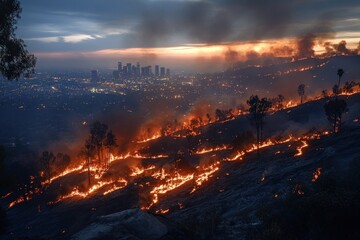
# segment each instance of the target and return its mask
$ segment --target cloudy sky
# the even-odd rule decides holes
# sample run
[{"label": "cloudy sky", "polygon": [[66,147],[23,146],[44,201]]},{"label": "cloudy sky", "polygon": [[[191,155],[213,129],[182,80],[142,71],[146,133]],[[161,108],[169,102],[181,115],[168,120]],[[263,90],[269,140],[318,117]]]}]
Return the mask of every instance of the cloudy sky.
[{"label": "cloudy sky", "polygon": [[[51,68],[55,67],[70,68],[114,68],[117,61],[139,61],[144,64],[167,63],[172,67],[185,68],[205,62],[219,62],[233,56],[241,60],[250,52],[259,53],[269,51],[279,50],[279,46],[287,45],[291,49],[298,39],[311,34],[317,39],[315,49],[320,52],[322,44],[327,41],[335,43],[345,39],[348,47],[356,48],[360,38],[360,1],[355,0],[190,0],[31,0],[20,0],[23,11],[18,26],[18,36],[24,39],[30,51],[36,54],[39,61],[38,68]],[[296,50],[283,50],[279,54],[296,54]]]}]

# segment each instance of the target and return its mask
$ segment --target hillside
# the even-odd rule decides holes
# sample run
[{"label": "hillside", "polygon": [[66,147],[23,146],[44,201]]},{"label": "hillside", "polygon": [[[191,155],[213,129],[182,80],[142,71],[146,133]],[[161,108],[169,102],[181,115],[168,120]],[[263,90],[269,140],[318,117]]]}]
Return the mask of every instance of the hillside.
[{"label": "hillside", "polygon": [[[325,131],[331,128],[323,112],[324,99],[305,103],[296,107],[275,112],[266,117],[265,134],[264,139],[272,140],[261,147],[259,158],[254,148],[241,155],[231,147],[235,136],[245,130],[252,129],[247,115],[239,116],[233,120],[221,123],[214,123],[198,129],[197,134],[190,137],[164,137],[153,140],[145,144],[139,143],[138,155],[114,158],[109,169],[94,186],[100,186],[95,190],[86,192],[87,172],[80,170],[64,175],[53,181],[47,190],[27,201],[15,205],[7,210],[9,224],[6,239],[17,239],[25,236],[32,239],[105,239],[110,236],[115,236],[121,239],[161,238],[166,239],[208,238],[212,236],[219,239],[226,238],[242,239],[247,236],[249,229],[261,225],[257,211],[265,204],[286,198],[295,186],[296,194],[306,196],[312,187],[315,174],[320,178],[333,169],[345,169],[352,160],[360,157],[360,146],[357,142],[360,136],[359,110],[360,94],[343,97],[347,98],[349,111],[344,117],[345,125],[342,133],[334,135]],[[2,206],[7,206],[15,198],[11,197],[1,199]],[[132,210],[112,215],[118,212],[139,207],[143,207],[144,211]],[[148,231],[138,231],[144,224],[148,226]],[[91,238],[102,232],[103,238]],[[85,232],[93,233],[85,236]],[[77,190],[71,190],[77,185]],[[136,170],[140,166],[144,168]]]}]

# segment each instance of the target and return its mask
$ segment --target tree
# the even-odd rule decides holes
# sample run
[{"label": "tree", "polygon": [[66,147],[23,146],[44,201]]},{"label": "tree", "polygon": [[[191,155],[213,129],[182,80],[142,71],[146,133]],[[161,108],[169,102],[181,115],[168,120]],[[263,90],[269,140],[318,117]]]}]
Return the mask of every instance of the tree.
[{"label": "tree", "polygon": [[3,76],[9,80],[17,79],[23,74],[28,75],[34,72],[34,68],[36,63],[36,58],[28,52],[25,45],[23,40],[16,38],[15,31],[17,22],[20,17],[21,10],[20,4],[18,0],[0,0],[0,68],[0,72]]},{"label": "tree", "polygon": [[43,168],[44,174],[44,176],[47,180],[50,185],[51,177],[51,166],[55,161],[56,158],[52,152],[45,151],[42,154],[41,158],[40,156],[40,162]]},{"label": "tree", "polygon": [[338,81],[338,86],[340,90],[340,86],[341,78],[345,72],[344,71],[343,69],[338,69],[337,72],[338,78],[339,76]]},{"label": "tree", "polygon": [[[97,121],[91,126],[90,131],[90,135],[88,139],[86,141],[85,146],[90,145],[86,148],[94,148],[94,152],[96,153],[98,160],[99,166],[101,166],[105,159],[109,159],[109,154],[112,147],[116,146],[116,139],[114,135],[111,131],[108,131],[108,126],[105,124],[101,123]],[[107,150],[107,154],[105,156],[105,150]],[[105,165],[109,164],[106,160]]]},{"label": "tree", "polygon": [[283,103],[285,99],[285,97],[281,94],[278,95],[278,96],[273,99],[272,100],[272,104],[273,104],[275,109],[278,110],[284,109],[282,108],[284,107]]},{"label": "tree", "polygon": [[259,149],[260,143],[262,140],[263,124],[263,120],[265,116],[267,111],[271,108],[271,101],[270,101],[266,98],[259,99],[259,98],[256,94],[255,96],[251,96],[247,102],[249,106],[249,111],[252,116],[252,120],[256,128],[256,138],[258,149],[258,155],[259,153]]},{"label": "tree", "polygon": [[303,84],[301,84],[298,86],[298,90],[297,90],[299,97],[300,95],[301,104],[303,103],[303,99],[305,92],[305,85]]},{"label": "tree", "polygon": [[87,139],[85,142],[84,146],[82,149],[80,154],[84,157],[85,157],[86,161],[86,165],[88,170],[88,184],[90,187],[91,183],[91,174],[90,170],[91,166],[91,160],[95,153],[95,146],[92,144],[90,139]]},{"label": "tree", "polygon": [[353,91],[353,89],[356,85],[357,84],[353,81],[349,82],[346,82],[343,88],[345,93],[352,93]]},{"label": "tree", "polygon": [[107,163],[107,167],[109,167],[110,161],[110,156],[111,150],[112,148],[117,146],[116,142],[116,138],[112,131],[111,130],[107,133],[105,141],[105,146],[107,149],[107,159],[108,159]]},{"label": "tree", "polygon": [[324,107],[325,113],[326,114],[328,119],[332,124],[333,128],[333,132],[336,133],[340,132],[342,121],[342,114],[348,111],[346,101],[342,99],[337,99],[337,98],[334,100],[329,100],[329,101],[325,103]]}]

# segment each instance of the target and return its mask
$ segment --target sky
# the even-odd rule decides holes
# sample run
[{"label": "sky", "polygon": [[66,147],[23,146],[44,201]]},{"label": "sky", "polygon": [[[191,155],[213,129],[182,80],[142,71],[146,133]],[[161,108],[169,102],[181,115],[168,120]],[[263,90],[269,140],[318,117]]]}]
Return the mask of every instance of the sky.
[{"label": "sky", "polygon": [[[324,52],[326,41],[332,46],[345,39],[347,48],[357,48],[360,40],[360,1],[355,0],[158,0],[21,0],[22,12],[16,35],[24,39],[29,51],[38,57],[38,69],[107,69],[116,68],[117,61],[128,62],[139,62],[143,65],[162,64],[177,70],[207,71],[224,68],[235,61],[244,61],[250,58],[273,55],[278,56],[293,56],[308,52],[309,45],[319,54]],[[303,52],[301,47],[307,48]]]}]

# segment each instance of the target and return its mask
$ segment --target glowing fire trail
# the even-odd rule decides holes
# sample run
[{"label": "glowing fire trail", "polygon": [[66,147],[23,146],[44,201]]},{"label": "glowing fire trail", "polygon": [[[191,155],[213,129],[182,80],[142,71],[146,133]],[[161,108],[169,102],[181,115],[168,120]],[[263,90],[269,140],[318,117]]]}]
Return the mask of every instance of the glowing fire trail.
[{"label": "glowing fire trail", "polygon": [[302,140],[301,143],[302,141],[302,146],[298,147],[297,150],[298,152],[293,156],[301,156],[303,153],[303,149],[309,146],[306,141]]}]

